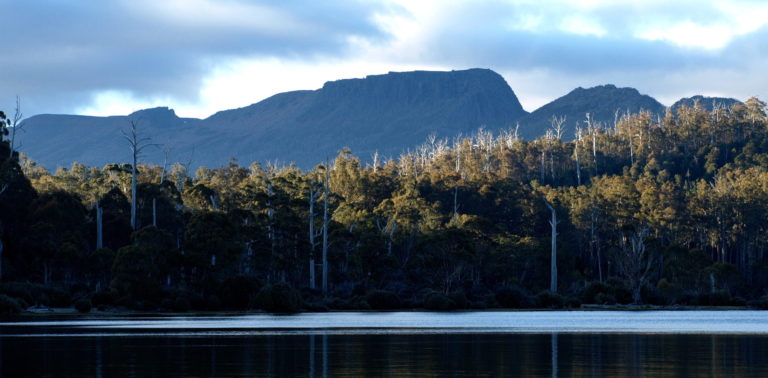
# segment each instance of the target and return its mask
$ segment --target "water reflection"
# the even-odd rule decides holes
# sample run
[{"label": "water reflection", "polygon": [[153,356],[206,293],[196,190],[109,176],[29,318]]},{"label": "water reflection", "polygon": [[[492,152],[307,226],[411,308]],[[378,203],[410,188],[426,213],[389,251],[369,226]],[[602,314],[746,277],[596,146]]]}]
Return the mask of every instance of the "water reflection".
[{"label": "water reflection", "polygon": [[768,338],[764,336],[733,335],[609,334],[483,334],[306,335],[190,336],[184,337],[112,337],[0,338],[2,361],[1,376],[84,376],[107,377],[121,376],[210,377],[255,376],[280,377],[294,376],[317,377],[404,376],[450,377],[473,376],[536,376],[540,377],[593,376],[619,377],[658,376],[700,376],[705,377],[768,376]]}]

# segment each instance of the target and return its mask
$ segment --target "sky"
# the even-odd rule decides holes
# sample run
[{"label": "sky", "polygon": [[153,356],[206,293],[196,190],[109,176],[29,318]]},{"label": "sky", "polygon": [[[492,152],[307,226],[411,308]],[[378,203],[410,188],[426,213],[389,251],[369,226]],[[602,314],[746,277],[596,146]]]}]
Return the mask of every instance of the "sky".
[{"label": "sky", "polygon": [[12,113],[18,95],[24,117],[45,113],[97,115],[123,115],[148,107],[169,106],[180,116],[204,118],[220,110],[247,106],[279,92],[319,88],[327,81],[398,71],[489,68],[503,75],[528,112],[575,89],[605,84],[633,87],[669,106],[679,98],[698,94],[746,99],[753,96],[768,100],[768,1],[548,0],[490,1],[450,0],[326,0],[322,1],[178,0],[0,0],[0,110]]}]

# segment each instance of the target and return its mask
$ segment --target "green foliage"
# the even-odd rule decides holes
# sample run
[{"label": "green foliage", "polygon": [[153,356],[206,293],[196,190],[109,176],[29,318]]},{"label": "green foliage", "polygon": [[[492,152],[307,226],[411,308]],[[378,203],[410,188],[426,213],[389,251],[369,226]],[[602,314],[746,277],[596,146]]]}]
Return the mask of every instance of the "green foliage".
[{"label": "green foliage", "polygon": [[510,287],[505,287],[496,292],[495,298],[498,305],[504,308],[531,308],[534,304],[533,300],[531,297],[524,289],[517,286]]},{"label": "green foliage", "polygon": [[92,308],[92,304],[90,300],[86,298],[84,298],[75,302],[74,306],[77,311],[81,313],[88,313],[90,312]]},{"label": "green foliage", "polygon": [[252,277],[242,276],[236,276],[225,279],[222,284],[219,296],[221,298],[222,306],[227,309],[245,310],[249,307],[251,298],[258,292],[262,285],[259,281]]},{"label": "green foliage", "polygon": [[[749,302],[758,307],[768,285],[768,124],[765,103],[753,98],[728,109],[706,110],[703,106],[681,106],[660,119],[647,112],[624,116],[610,129],[577,120],[580,132],[574,141],[552,135],[529,141],[514,138],[514,134],[482,131],[452,143],[433,141],[398,158],[370,165],[344,148],[334,161],[304,172],[292,166],[239,166],[236,160],[216,169],[201,167],[193,178],[185,165],[175,164],[162,180],[163,167],[139,166],[137,203],[140,227],[133,233],[129,223],[130,165],[111,164],[99,169],[76,163],[51,174],[27,159],[11,159],[8,144],[0,141],[0,240],[3,244],[1,292],[28,305],[69,305],[72,299],[91,295],[92,305],[204,310],[262,308],[272,311],[295,311],[303,306],[293,287],[307,292],[310,309],[326,309],[417,307],[448,309],[476,307],[575,307],[578,303],[615,304],[637,303],[702,305]],[[558,293],[541,292],[549,286],[550,215],[541,199],[554,203],[557,214]],[[314,285],[320,284],[324,198],[328,198],[327,261],[330,291],[321,297],[309,281],[314,267]],[[102,211],[103,249],[96,249],[97,201]],[[327,173],[330,177],[328,194],[321,189]],[[404,299],[396,307],[392,292]]]},{"label": "green foliage", "polygon": [[581,293],[581,302],[588,304],[611,304],[615,302],[615,299],[613,295],[613,288],[601,282],[589,282]]},{"label": "green foliage", "polygon": [[3,294],[0,294],[0,315],[13,315],[17,314],[21,312],[21,306],[18,300]]},{"label": "green foliage", "polygon": [[294,289],[287,283],[276,283],[278,284],[264,286],[255,296],[253,302],[254,307],[270,312],[281,313],[290,313],[299,311],[303,305],[303,301],[300,292]]},{"label": "green foliage", "polygon": [[394,293],[388,291],[382,290],[374,290],[369,293],[366,297],[366,301],[367,301],[371,309],[378,310],[392,310],[397,309],[402,307],[402,303],[399,297]]},{"label": "green foliage", "polygon": [[442,293],[433,291],[428,293],[424,296],[423,307],[426,309],[436,311],[446,311],[451,310],[456,308],[456,303],[448,296]]},{"label": "green foliage", "polygon": [[566,304],[566,298],[556,293],[549,291],[542,291],[536,295],[536,303],[538,307],[549,308],[563,308]]}]

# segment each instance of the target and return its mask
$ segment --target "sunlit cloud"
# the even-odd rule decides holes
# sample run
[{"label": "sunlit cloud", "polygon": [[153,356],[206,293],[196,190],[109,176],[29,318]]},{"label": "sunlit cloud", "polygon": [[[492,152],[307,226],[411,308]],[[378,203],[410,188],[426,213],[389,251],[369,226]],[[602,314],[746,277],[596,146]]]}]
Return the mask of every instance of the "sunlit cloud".
[{"label": "sunlit cloud", "polygon": [[0,14],[14,14],[0,25],[8,53],[0,61],[0,109],[8,108],[17,93],[25,99],[28,114],[60,112],[100,115],[129,113],[144,107],[171,106],[181,116],[205,117],[216,111],[245,106],[282,91],[319,88],[327,81],[397,71],[424,69],[446,70],[478,67],[494,69],[506,78],[528,111],[579,86],[585,87],[609,83],[637,87],[642,92],[670,101],[682,95],[718,93],[734,97],[765,96],[766,85],[763,73],[768,55],[768,4],[752,1],[702,1],[556,0],[544,2],[536,0],[503,1],[373,0],[313,2],[290,0],[280,2],[233,0],[133,0],[52,2],[32,0],[21,2],[0,2]]}]

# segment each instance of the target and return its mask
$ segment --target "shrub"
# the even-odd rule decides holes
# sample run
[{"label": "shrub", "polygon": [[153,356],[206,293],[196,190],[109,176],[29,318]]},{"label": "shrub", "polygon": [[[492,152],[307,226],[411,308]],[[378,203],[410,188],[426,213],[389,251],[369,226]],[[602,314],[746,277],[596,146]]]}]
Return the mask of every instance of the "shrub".
[{"label": "shrub", "polygon": [[243,276],[237,276],[226,279],[223,283],[220,290],[221,303],[224,308],[229,309],[248,309],[250,298],[256,293],[257,293],[261,285],[255,278]]},{"label": "shrub", "polygon": [[366,295],[366,300],[371,309],[378,310],[389,310],[394,309],[401,308],[401,301],[399,297],[395,294],[391,292],[383,290],[375,290]]},{"label": "shrub", "polygon": [[189,311],[189,310],[191,306],[189,301],[186,297],[182,296],[179,296],[174,299],[172,304],[171,306],[171,310],[175,312],[184,312]]},{"label": "shrub", "polygon": [[610,297],[609,304],[615,303],[615,299],[613,295],[613,289],[607,285],[601,282],[595,281],[588,283],[584,289],[581,294],[581,299],[583,303],[594,304],[606,304],[605,301]]},{"label": "shrub", "polygon": [[12,315],[17,314],[21,312],[21,306],[17,300],[4,294],[0,294],[0,315]]},{"label": "shrub", "polygon": [[618,303],[623,304],[629,304],[633,302],[632,295],[632,294],[629,290],[622,286],[614,288],[614,297]]},{"label": "shrub", "polygon": [[252,302],[253,307],[259,308],[269,312],[284,313],[289,313],[296,312],[303,306],[303,301],[299,292],[286,283],[279,283],[272,285],[266,285],[257,293]]},{"label": "shrub", "polygon": [[748,301],[748,305],[753,308],[763,310],[768,310],[768,296],[764,296],[762,297],[754,300]]},{"label": "shrub", "polygon": [[713,306],[727,306],[732,304],[731,295],[727,291],[721,290],[720,291],[716,291],[708,295],[708,305]]},{"label": "shrub", "polygon": [[456,309],[466,309],[470,308],[471,304],[464,292],[460,291],[454,291],[449,293],[448,297],[454,302]]},{"label": "shrub", "polygon": [[68,292],[55,288],[46,288],[45,293],[49,300],[47,304],[50,307],[68,307],[72,304],[71,302],[71,298]]},{"label": "shrub", "polygon": [[611,305],[616,303],[615,297],[611,294],[607,293],[597,293],[599,294],[595,295],[594,299],[591,303],[605,305]]},{"label": "shrub", "polygon": [[90,312],[92,308],[92,304],[90,300],[86,298],[84,298],[75,302],[74,306],[77,311],[81,313],[86,313]]},{"label": "shrub", "polygon": [[35,298],[33,292],[34,285],[32,284],[16,282],[8,282],[0,284],[0,294],[4,294],[11,297],[24,300],[28,304],[35,304]]},{"label": "shrub", "polygon": [[437,292],[431,292],[424,297],[423,307],[429,310],[440,311],[445,311],[450,310],[455,308],[456,306],[455,302],[450,298],[444,294]]},{"label": "shrub", "polygon": [[536,302],[539,307],[548,308],[561,308],[565,302],[564,298],[560,295],[556,293],[549,291],[543,291],[536,295]]},{"label": "shrub", "polygon": [[532,307],[534,303],[529,294],[523,289],[514,285],[513,287],[506,287],[501,289],[496,293],[495,298],[497,302],[501,307],[508,308],[521,308]]},{"label": "shrub", "polygon": [[108,290],[104,290],[96,293],[92,295],[91,300],[92,304],[97,307],[105,305],[112,305],[115,300],[113,292]]},{"label": "shrub", "polygon": [[563,297],[563,305],[567,308],[578,308],[580,307],[582,303],[579,299],[579,298],[572,296],[567,296]]},{"label": "shrub", "polygon": [[648,286],[644,286],[641,291],[641,299],[644,304],[657,305],[664,305],[675,302],[672,299],[668,298],[662,294],[659,290],[654,287]]}]

